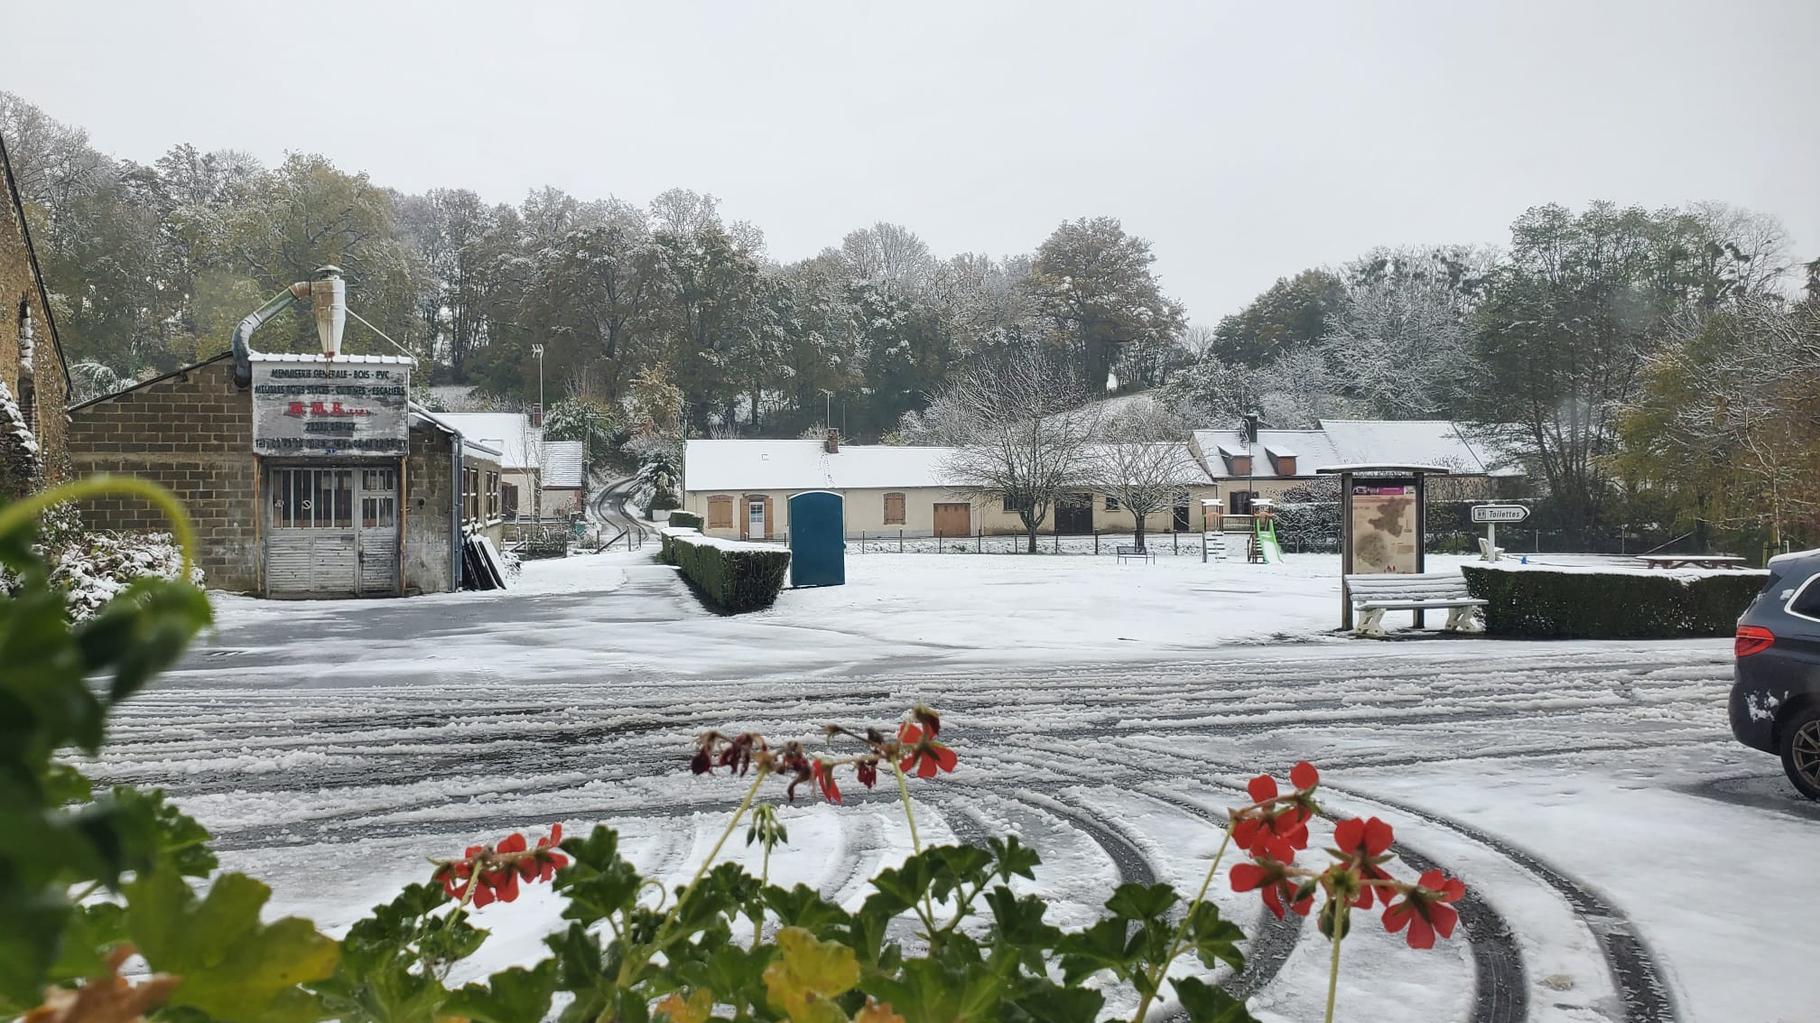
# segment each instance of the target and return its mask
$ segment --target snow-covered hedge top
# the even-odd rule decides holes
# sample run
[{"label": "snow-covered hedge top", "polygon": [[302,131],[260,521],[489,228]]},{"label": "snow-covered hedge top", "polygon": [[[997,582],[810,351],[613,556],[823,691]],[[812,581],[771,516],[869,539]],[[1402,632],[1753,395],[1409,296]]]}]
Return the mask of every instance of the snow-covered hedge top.
[{"label": "snow-covered hedge top", "polygon": [[1767,575],[1766,570],[1742,566],[1721,568],[1661,568],[1644,565],[1632,566],[1570,566],[1543,564],[1522,564],[1513,560],[1501,560],[1495,563],[1479,562],[1468,562],[1467,567],[1516,572],[1541,572],[1582,575],[1636,575],[1686,580],[1717,576],[1732,576],[1744,574]]},{"label": "snow-covered hedge top", "polygon": [[779,551],[785,549],[779,544],[764,543],[726,539],[704,535],[692,527],[662,527],[659,532],[677,542],[697,546],[709,546],[724,550]]}]

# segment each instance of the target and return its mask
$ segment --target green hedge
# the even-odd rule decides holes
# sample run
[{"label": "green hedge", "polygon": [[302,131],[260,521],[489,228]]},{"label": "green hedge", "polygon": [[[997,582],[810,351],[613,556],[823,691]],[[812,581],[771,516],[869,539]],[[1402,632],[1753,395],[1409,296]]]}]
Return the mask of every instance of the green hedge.
[{"label": "green hedge", "polygon": [[704,520],[698,515],[678,510],[672,511],[668,517],[668,525],[676,527],[685,527],[700,530],[704,525]]},{"label": "green hedge", "polygon": [[738,613],[771,606],[783,585],[790,558],[789,550],[751,545],[730,548],[707,542],[698,534],[665,531],[662,535],[660,557],[667,563],[677,566],[711,602],[730,612]]},{"label": "green hedge", "polygon": [[1472,596],[1489,602],[1483,609],[1488,634],[1534,638],[1661,638],[1733,635],[1738,618],[1765,583],[1766,572],[1725,572],[1691,578],[1672,573],[1555,571],[1540,568],[1504,569],[1468,564],[1462,567]]}]

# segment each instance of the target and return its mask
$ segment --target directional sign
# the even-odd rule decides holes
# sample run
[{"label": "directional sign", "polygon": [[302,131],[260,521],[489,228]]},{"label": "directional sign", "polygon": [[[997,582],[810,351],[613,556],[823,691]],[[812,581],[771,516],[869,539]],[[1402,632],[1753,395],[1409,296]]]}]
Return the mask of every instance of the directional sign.
[{"label": "directional sign", "polygon": [[1526,520],[1530,512],[1529,508],[1521,505],[1501,504],[1484,504],[1471,507],[1471,520],[1476,523],[1518,523]]}]

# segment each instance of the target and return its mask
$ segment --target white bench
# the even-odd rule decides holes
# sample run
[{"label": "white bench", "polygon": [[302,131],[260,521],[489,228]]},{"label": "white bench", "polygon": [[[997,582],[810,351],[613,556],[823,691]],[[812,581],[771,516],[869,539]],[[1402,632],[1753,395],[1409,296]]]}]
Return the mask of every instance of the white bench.
[{"label": "white bench", "polygon": [[1444,627],[1446,631],[1466,631],[1471,625],[1473,611],[1487,602],[1471,597],[1464,576],[1458,572],[1420,574],[1385,574],[1347,575],[1345,579],[1349,600],[1361,615],[1356,626],[1356,635],[1382,639],[1385,635],[1382,623],[1384,612],[1391,610],[1446,610],[1450,613]]}]

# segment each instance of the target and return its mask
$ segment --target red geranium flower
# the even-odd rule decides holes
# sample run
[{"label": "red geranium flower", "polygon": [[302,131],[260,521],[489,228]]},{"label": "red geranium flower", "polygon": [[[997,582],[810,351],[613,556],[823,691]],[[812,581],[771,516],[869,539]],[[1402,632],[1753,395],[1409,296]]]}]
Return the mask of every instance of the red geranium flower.
[{"label": "red geranium flower", "polygon": [[811,764],[811,773],[825,799],[831,803],[840,804],[842,799],[833,771],[817,758]]},{"label": "red geranium flower", "polygon": [[1254,862],[1235,864],[1229,875],[1234,892],[1258,890],[1267,908],[1279,919],[1284,917],[1285,906],[1300,915],[1307,915],[1314,899],[1311,894],[1299,900],[1295,898],[1297,883],[1288,874],[1289,865],[1293,861],[1294,851],[1282,840],[1273,836],[1263,836],[1253,850]]},{"label": "red geranium flower", "polygon": [[[1260,837],[1274,836],[1296,849],[1306,849],[1309,839],[1306,822],[1312,816],[1309,808],[1298,802],[1244,809],[1232,829],[1232,841],[1242,849],[1253,850]],[[1254,804],[1267,803],[1278,798],[1280,790],[1275,779],[1268,775],[1258,775],[1247,783],[1247,792]],[[1292,780],[1307,780],[1311,784],[1319,779],[1312,766],[1302,762],[1292,772]]]},{"label": "red geranium flower", "polygon": [[934,778],[940,771],[953,772],[957,762],[957,756],[952,749],[924,735],[922,728],[912,723],[905,723],[900,727],[898,739],[901,745],[910,751],[900,762],[899,769],[925,779]]},{"label": "red geranium flower", "polygon": [[1407,943],[1410,948],[1427,949],[1434,945],[1436,931],[1443,937],[1451,937],[1458,918],[1458,912],[1450,904],[1462,898],[1465,892],[1465,885],[1458,878],[1445,878],[1439,869],[1424,872],[1418,880],[1417,887],[1405,892],[1403,900],[1387,907],[1383,917],[1386,930],[1393,933],[1408,925]]},{"label": "red geranium flower", "polygon": [[[1389,880],[1391,876],[1378,865],[1390,858],[1386,853],[1393,840],[1393,830],[1389,824],[1374,816],[1368,819],[1351,818],[1338,822],[1334,832],[1334,841],[1344,865],[1365,880]],[[1355,908],[1370,909],[1374,901],[1374,886],[1363,884],[1357,897],[1352,904]],[[1379,892],[1378,896],[1388,909],[1391,896],[1386,892]]]},{"label": "red geranium flower", "polygon": [[552,825],[549,835],[538,839],[536,848],[531,855],[518,860],[517,867],[520,876],[527,882],[551,880],[558,869],[568,864],[568,858],[554,848],[561,843],[562,828],[560,822]]},{"label": "red geranium flower", "polygon": [[857,779],[868,788],[874,787],[877,780],[877,760],[862,760],[857,766]]},{"label": "red geranium flower", "polygon": [[1304,791],[1314,788],[1319,783],[1319,772],[1312,764],[1306,761],[1300,761],[1292,768],[1290,774],[1290,780],[1297,790]]},{"label": "red geranium flower", "polygon": [[443,863],[432,876],[432,880],[441,884],[446,895],[455,900],[466,899],[479,909],[495,901],[510,902],[516,900],[520,878],[528,882],[550,880],[558,869],[568,864],[568,858],[555,849],[562,839],[560,823],[553,825],[549,834],[539,839],[535,849],[530,849],[524,836],[518,833],[511,834],[492,847],[468,846],[461,858]]}]

